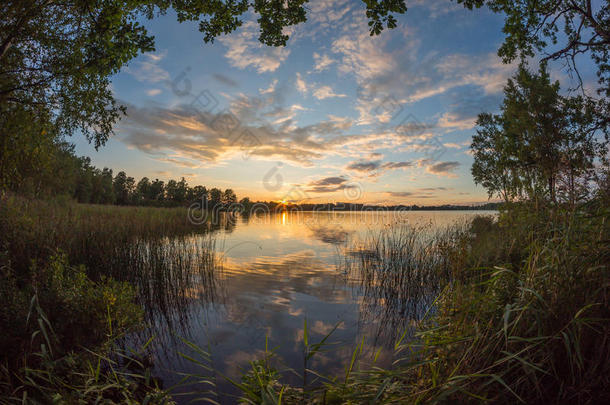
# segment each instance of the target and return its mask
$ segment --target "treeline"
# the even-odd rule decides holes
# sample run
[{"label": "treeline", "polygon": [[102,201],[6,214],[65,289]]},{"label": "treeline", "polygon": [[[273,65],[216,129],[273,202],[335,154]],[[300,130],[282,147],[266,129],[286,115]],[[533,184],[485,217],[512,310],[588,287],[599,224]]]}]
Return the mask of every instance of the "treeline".
[{"label": "treeline", "polygon": [[[114,174],[113,170],[108,168],[100,169],[92,165],[90,157],[78,157],[74,152],[73,146],[65,142],[53,140],[39,146],[39,150],[45,153],[37,160],[44,163],[28,169],[26,164],[21,165],[19,158],[9,161],[6,154],[0,158],[0,176],[3,188],[25,195],[40,197],[68,196],[81,203],[171,207],[186,206],[198,201],[204,209],[222,206],[230,206],[238,203],[237,196],[232,189],[207,188],[200,185],[190,186],[185,179],[164,181],[145,177],[137,181],[123,171]],[[239,202],[246,207],[250,206],[249,198],[243,198]]]},{"label": "treeline", "polygon": [[[202,201],[204,206],[216,207],[220,205],[229,206],[238,202],[235,192],[231,189],[222,190],[218,188],[209,188],[199,185],[191,187],[183,177],[179,180],[172,179],[165,182],[158,179],[152,180],[145,176],[137,182],[134,178],[121,171],[114,175],[111,169],[105,168],[101,170],[91,165],[88,157],[78,158],[79,165],[73,189],[73,197],[81,203],[156,206],[183,206]],[[241,201],[246,203],[250,201],[246,198]]]}]

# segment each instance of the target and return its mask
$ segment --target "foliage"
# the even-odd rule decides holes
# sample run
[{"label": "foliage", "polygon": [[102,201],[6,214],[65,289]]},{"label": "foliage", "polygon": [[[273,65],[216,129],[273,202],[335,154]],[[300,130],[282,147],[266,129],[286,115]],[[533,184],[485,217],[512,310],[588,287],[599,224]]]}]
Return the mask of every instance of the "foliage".
[{"label": "foliage", "polygon": [[16,108],[12,116],[0,113],[0,189],[4,190],[8,189],[19,190],[25,194],[46,195],[50,190],[54,194],[68,194],[72,192],[71,188],[74,181],[75,169],[75,162],[70,158],[73,154],[72,147],[58,139],[53,127],[48,122],[48,114],[42,110],[33,112],[23,108]]},{"label": "foliage", "polygon": [[[5,367],[0,368],[0,402],[5,403],[25,404],[52,403],[118,403],[135,404],[140,403],[163,404],[172,404],[167,391],[161,390],[156,380],[151,376],[150,367],[142,353],[120,349],[115,345],[113,339],[105,340],[103,347],[96,351],[88,350],[64,352],[58,344],[60,340],[50,319],[41,307],[36,294],[32,299],[27,319],[36,325],[31,335],[32,352],[25,355],[22,367],[17,370],[11,370]],[[145,351],[149,342],[140,349]]]},{"label": "foliage", "polygon": [[128,284],[102,276],[96,283],[87,277],[84,266],[70,266],[64,253],[52,256],[44,267],[33,264],[31,270],[32,280],[23,286],[11,267],[4,266],[0,284],[3,296],[11,305],[3,308],[0,317],[3,332],[0,337],[0,351],[3,355],[3,361],[15,362],[20,361],[19,356],[25,356],[25,361],[38,339],[29,340],[33,325],[28,312],[32,310],[29,297],[36,296],[36,305],[45,308],[45,320],[54,325],[53,333],[55,350],[64,353],[80,345],[96,345],[138,324],[141,319],[141,308],[135,304],[135,290]]},{"label": "foliage", "polygon": [[[499,51],[499,55],[508,63],[518,58],[533,57],[536,51],[543,52],[545,60],[565,59],[571,68],[576,69],[576,57],[581,54],[587,54],[597,63],[599,80],[602,87],[599,91],[610,97],[610,28],[610,1],[602,0],[596,3],[591,0],[543,0],[539,1],[521,0],[456,0],[469,9],[487,6],[494,12],[506,14],[503,32],[507,35]],[[561,40],[563,43],[557,47]]]},{"label": "foliage", "polygon": [[5,131],[6,136],[0,136],[0,190],[10,190],[26,196],[47,197],[62,195],[70,197],[81,203],[156,206],[188,206],[197,202],[202,208],[229,207],[237,202],[237,196],[232,189],[221,190],[215,188],[210,190],[210,199],[207,199],[208,191],[204,185],[190,186],[185,179],[164,181],[157,179],[151,182],[146,176],[137,183],[122,170],[114,175],[112,169],[107,168],[99,169],[91,165],[91,159],[87,157],[76,157],[73,146],[65,142],[60,142],[57,137],[43,119],[39,121],[24,111],[18,120],[12,120],[17,117],[0,116],[0,131]]},{"label": "foliage", "polygon": [[[417,394],[421,399],[462,398],[466,396],[500,402],[602,403],[607,394],[610,348],[607,338],[609,317],[608,306],[608,211],[554,214],[551,223],[529,211],[514,210],[502,217],[496,232],[504,233],[504,246],[511,244],[522,258],[520,266],[488,265],[479,271],[470,270],[463,282],[455,283],[439,301],[439,314],[420,335],[423,340],[423,358],[429,360],[426,365],[416,368],[419,380]],[[529,235],[524,248],[514,244],[516,236],[522,237],[523,231]]]},{"label": "foliage", "polygon": [[[593,100],[582,96],[564,97],[559,94],[559,82],[552,83],[544,65],[537,74],[530,72],[522,65],[515,77],[509,81],[505,89],[505,99],[501,107],[501,115],[483,114],[479,115],[477,133],[473,138],[472,147],[474,158],[472,172],[475,182],[483,185],[491,196],[497,195],[507,201],[519,199],[556,203],[558,198],[572,205],[587,198],[588,182],[593,178],[595,160],[604,156],[607,150],[608,126],[599,127],[595,118],[595,104]],[[599,140],[603,132],[605,139]]]},{"label": "foliage", "polygon": [[171,236],[188,236],[193,234],[206,232],[209,228],[207,223],[195,225],[189,221],[188,210],[184,208],[114,207],[108,206],[78,204],[60,199],[48,201],[29,199],[8,194],[0,195],[0,251],[4,253],[0,258],[0,265],[6,265],[15,270],[15,274],[23,280],[29,279],[32,269],[31,264],[33,260],[37,266],[44,266],[52,254],[60,250],[66,253],[71,263],[84,264],[91,274],[118,275],[122,264],[121,257],[130,255],[129,248],[137,246],[136,241],[146,241]]}]

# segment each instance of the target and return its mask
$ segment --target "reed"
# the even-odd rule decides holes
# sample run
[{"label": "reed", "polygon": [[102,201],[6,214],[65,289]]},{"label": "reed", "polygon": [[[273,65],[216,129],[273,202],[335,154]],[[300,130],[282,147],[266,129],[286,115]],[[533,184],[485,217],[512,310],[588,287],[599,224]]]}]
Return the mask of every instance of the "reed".
[{"label": "reed", "polygon": [[[7,304],[0,311],[0,362],[4,370],[0,383],[4,393],[14,391],[23,378],[29,379],[30,365],[54,367],[67,361],[89,363],[91,352],[98,349],[117,356],[121,350],[105,348],[111,342],[126,341],[121,337],[130,332],[129,343],[145,343],[152,334],[162,340],[174,331],[186,334],[189,322],[189,308],[194,301],[214,302],[223,293],[220,282],[221,260],[215,253],[215,240],[208,232],[210,224],[194,225],[188,221],[187,210],[182,208],[153,208],[82,205],[69,201],[40,201],[4,194],[0,198],[0,291]],[[57,355],[51,360],[41,357],[37,342],[41,335],[40,325],[29,320],[32,296],[45,315],[44,319],[52,326]],[[39,383],[52,390],[61,380],[52,380],[49,370]],[[0,403],[8,398],[0,395]]]},{"label": "reed", "polygon": [[[422,403],[456,402],[529,403],[606,403],[609,397],[610,353],[609,261],[610,257],[608,211],[603,209],[593,211],[541,213],[515,209],[502,215],[498,224],[480,219],[474,222],[462,243],[455,244],[444,253],[452,259],[449,269],[450,278],[434,303],[435,311],[419,321],[415,341],[398,340],[396,348],[398,359],[391,369],[373,368],[354,374],[342,384],[329,384],[326,389],[343,402]],[[475,263],[477,267],[463,266]]]},{"label": "reed", "polygon": [[[302,397],[309,403],[333,404],[340,403],[507,403],[597,404],[610,402],[610,271],[610,235],[609,210],[603,206],[585,207],[578,211],[535,212],[528,207],[517,207],[501,214],[497,221],[490,218],[477,218],[470,224],[418,239],[423,230],[409,227],[385,230],[354,246],[343,259],[344,271],[362,279],[365,295],[385,312],[405,318],[417,313],[414,324],[396,330],[395,361],[391,367],[383,368],[362,358],[362,343],[354,349],[344,376],[327,376],[322,386],[312,386],[300,396],[288,396],[295,388],[282,384],[276,368],[265,368],[268,362],[254,362],[255,374],[268,376],[264,385],[273,403],[302,403]],[[246,375],[242,381],[244,393],[257,385]],[[409,307],[410,302],[423,300],[424,308]],[[416,332],[408,337],[409,329]]]},{"label": "reed", "polygon": [[430,225],[421,225],[415,226],[404,223],[397,223],[378,232],[370,233],[362,240],[351,240],[341,253],[338,268],[358,287],[358,295],[362,295],[361,315],[379,325],[378,335],[386,334],[391,339],[397,339],[412,320],[419,320],[430,310],[436,297],[451,278],[452,265],[450,253],[455,251],[468,231],[467,224],[463,223],[444,228],[434,228]]}]

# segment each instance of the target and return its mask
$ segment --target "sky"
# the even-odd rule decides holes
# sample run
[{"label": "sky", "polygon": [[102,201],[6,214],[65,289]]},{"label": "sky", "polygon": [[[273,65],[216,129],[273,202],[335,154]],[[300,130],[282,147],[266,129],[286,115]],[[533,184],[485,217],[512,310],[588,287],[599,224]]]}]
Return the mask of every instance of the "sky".
[{"label": "sky", "polygon": [[398,27],[371,38],[362,0],[312,0],[308,6],[308,22],[286,29],[291,36],[286,47],[272,48],[259,43],[255,15],[248,15],[242,27],[230,35],[220,37],[212,44],[205,44],[196,22],[179,23],[172,13],[144,23],[156,41],[156,51],[139,56],[111,80],[115,98],[127,107],[127,115],[115,127],[115,136],[97,151],[81,137],[74,137],[77,154],[90,156],[94,165],[124,172],[138,180],[142,177],[165,179],[185,177],[189,184],[233,189],[239,198],[247,196],[254,200],[282,200],[298,202],[345,202],[379,204],[476,204],[489,201],[485,189],[474,184],[470,172],[472,161],[469,148],[478,113],[499,111],[503,87],[517,66],[503,64],[496,53],[503,40],[503,17],[483,9],[472,12],[448,0],[411,0],[406,14],[398,16]]}]

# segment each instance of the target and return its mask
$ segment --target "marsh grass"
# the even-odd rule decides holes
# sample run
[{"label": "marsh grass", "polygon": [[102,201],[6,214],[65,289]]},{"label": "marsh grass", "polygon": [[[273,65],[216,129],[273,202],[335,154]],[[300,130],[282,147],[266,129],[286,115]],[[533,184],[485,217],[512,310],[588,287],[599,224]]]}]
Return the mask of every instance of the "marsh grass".
[{"label": "marsh grass", "polygon": [[[192,375],[184,376],[171,387],[164,387],[162,382],[154,377],[152,370],[155,361],[147,354],[148,347],[154,340],[150,337],[144,344],[135,348],[122,348],[117,343],[121,340],[118,335],[106,341],[103,346],[93,350],[85,348],[77,352],[73,351],[63,352],[54,328],[38,301],[38,297],[34,296],[28,317],[37,325],[32,334],[31,341],[39,346],[28,360],[17,372],[9,370],[5,367],[0,368],[0,403],[29,404],[66,403],[142,404],[174,404],[174,397],[179,397],[175,390],[197,383],[199,400],[215,404],[215,383],[212,375]],[[179,354],[198,364],[205,370],[211,370],[209,354],[197,348],[198,360],[181,352]],[[191,349],[194,345],[183,339],[183,348]],[[200,389],[202,385],[211,388],[207,390]]]},{"label": "marsh grass", "polygon": [[28,276],[32,261],[45,263],[51,255],[59,250],[66,253],[72,263],[85,265],[92,276],[119,272],[122,265],[122,258],[114,253],[137,240],[183,235],[202,234],[208,231],[208,224],[194,225],[188,219],[187,208],[126,207],[78,204],[71,201],[59,200],[46,201],[30,199],[5,193],[0,195],[0,239],[6,260],[10,260],[10,266],[24,276]]},{"label": "marsh grass", "polygon": [[388,335],[386,340],[396,340],[413,321],[420,320],[431,308],[432,304],[442,289],[451,279],[451,253],[455,251],[467,233],[469,228],[465,222],[450,227],[436,228],[431,225],[412,225],[404,223],[399,223],[375,233],[369,233],[361,240],[351,240],[339,255],[340,259],[338,267],[358,288],[358,295],[362,295],[361,312],[362,322],[371,322],[380,326],[377,335]]},{"label": "marsh grass", "polygon": [[375,368],[356,373],[342,384],[327,386],[334,396],[356,403],[375,401],[387,403],[453,403],[476,402],[509,403],[603,403],[609,399],[610,352],[609,261],[610,257],[608,211],[603,209],[594,211],[541,213],[516,209],[501,215],[499,222],[476,219],[461,243],[447,245],[449,279],[434,303],[436,310],[418,322],[415,340],[399,340],[396,346],[397,361],[391,369]]},{"label": "marsh grass", "polygon": [[219,294],[218,275],[221,268],[221,260],[215,253],[215,240],[209,233],[208,225],[195,225],[189,222],[186,208],[120,207],[77,204],[69,201],[43,201],[3,194],[0,198],[0,265],[13,275],[17,287],[26,287],[35,284],[39,271],[47,265],[54,254],[64,254],[70,263],[84,266],[87,276],[95,281],[107,277],[130,283],[136,287],[138,301],[147,309],[148,315],[159,311],[169,321],[171,309],[184,308],[191,299],[214,301]]},{"label": "marsh grass", "polygon": [[261,380],[272,401],[266,402],[257,396],[257,403],[312,403],[329,404],[394,403],[398,404],[439,403],[526,403],[597,404],[610,402],[610,242],[609,211],[604,206],[586,207],[578,211],[537,212],[528,207],[517,206],[501,214],[498,220],[479,217],[466,227],[459,227],[422,239],[415,237],[420,230],[413,228],[387,230],[355,246],[345,259],[344,270],[362,278],[365,295],[369,294],[372,306],[385,306],[380,319],[384,322],[383,313],[406,318],[419,311],[402,311],[417,299],[423,299],[425,311],[410,326],[401,329],[395,342],[395,362],[388,368],[363,360],[363,341],[355,348],[342,376],[326,376],[322,387],[304,386],[301,396],[286,396],[295,388],[279,383],[283,376],[265,362],[253,362],[254,375],[264,375],[266,379],[244,378],[242,390],[252,390]]},{"label": "marsh grass", "polygon": [[[17,380],[27,377],[27,364],[44,365],[84,361],[99,348],[113,341],[112,355],[119,355],[126,342],[123,336],[129,331],[137,333],[126,341],[144,343],[152,335],[158,335],[161,340],[176,331],[185,334],[189,323],[189,308],[193,302],[212,302],[222,295],[220,280],[221,260],[215,253],[215,240],[208,232],[210,228],[207,224],[195,226],[189,222],[186,208],[155,208],[82,205],[67,201],[42,201],[2,194],[0,200],[0,290],[7,303],[1,310],[0,358],[4,371],[1,384],[9,391],[15,391]],[[37,302],[53,330],[58,357],[41,357],[38,344],[31,339],[32,333],[41,334],[26,317],[32,295],[37,297]],[[62,382],[52,380],[52,373],[59,373],[59,369],[53,368],[39,383],[51,390]],[[79,385],[76,389],[89,391],[94,388]],[[139,339],[132,339],[140,332]]]}]

